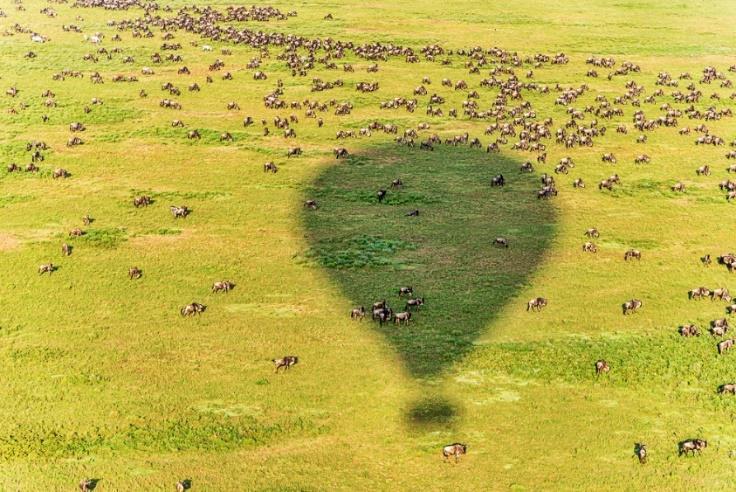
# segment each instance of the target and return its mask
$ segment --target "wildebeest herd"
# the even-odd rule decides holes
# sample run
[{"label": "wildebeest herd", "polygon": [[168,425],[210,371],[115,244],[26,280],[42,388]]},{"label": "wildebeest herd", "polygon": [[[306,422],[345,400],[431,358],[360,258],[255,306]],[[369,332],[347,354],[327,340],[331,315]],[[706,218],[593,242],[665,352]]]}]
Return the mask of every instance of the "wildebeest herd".
[{"label": "wildebeest herd", "polygon": [[[195,35],[214,44],[247,46],[259,53],[245,65],[253,81],[269,82],[271,75],[261,64],[276,58],[294,78],[304,77],[317,68],[352,73],[356,68],[346,58],[371,62],[366,71],[372,74],[380,71],[380,64],[402,59],[406,64],[435,63],[448,66],[462,59],[470,81],[443,79],[439,86],[467,94],[461,106],[451,108],[429,77],[423,77],[409,95],[395,95],[380,103],[381,110],[414,112],[424,107],[428,120],[464,119],[486,125],[476,137],[467,131],[443,136],[432,132],[430,122],[403,129],[390,122],[373,121],[358,129],[336,128],[336,141],[386,135],[402,146],[432,153],[437,146],[473,148],[493,155],[505,147],[535,155],[515,169],[489,178],[493,193],[513,185],[508,173],[532,173],[547,163],[548,152],[556,145],[567,151],[592,147],[606,136],[613,119],[624,116],[630,106],[630,124],[618,123],[610,131],[622,135],[637,131],[636,142],[646,148],[649,133],[678,126],[682,118],[701,122],[692,129],[686,125],[678,130],[685,139],[695,131],[694,146],[725,146],[725,139],[711,132],[704,122],[733,117],[730,109],[718,106],[719,97],[710,96],[711,104],[707,109],[696,106],[703,98],[703,86],[718,83],[723,89],[731,86],[726,73],[706,66],[697,85],[689,74],[659,73],[648,96],[645,87],[630,79],[624,83],[622,92],[612,96],[597,94],[593,105],[577,108],[577,100],[592,89],[585,83],[576,86],[548,85],[534,81],[534,68],[573,63],[565,53],[525,56],[496,47],[449,50],[435,44],[419,48],[374,42],[365,44],[328,38],[311,38],[226,25],[232,22],[286,20],[298,14],[271,7],[184,7],[177,11],[138,0],[76,0],[74,7],[134,11],[143,15],[107,23],[109,32],[85,33],[85,41],[99,47],[83,59],[92,65],[101,57],[121,57],[126,64],[137,65],[134,58],[113,45],[124,34],[138,39],[160,37],[165,41],[148,55],[150,64],[183,63],[184,45],[176,41],[179,32]],[[274,117],[260,119],[264,136],[276,132],[292,140],[311,119],[320,128],[334,114],[335,125],[358,106],[356,101],[321,100],[315,94],[302,100],[286,101],[283,80],[276,80],[263,98],[264,110]],[[358,306],[349,313],[352,320],[363,321],[368,313],[380,327],[411,328],[426,301],[409,286],[401,286],[391,295],[399,304],[395,310],[387,299],[371,301],[370,308]],[[183,105],[175,98],[185,91],[204,94],[216,73],[224,82],[236,78],[238,63],[216,59],[208,66],[207,75],[195,83],[190,66],[177,66],[178,83],[168,81],[160,86],[165,96],[158,104],[161,111],[180,111]],[[541,176],[534,197],[544,204],[565,192],[556,180],[565,180],[577,167],[572,156],[563,157]],[[92,70],[86,72],[63,69],[53,75],[53,82],[86,77],[93,88],[108,81],[124,86],[138,82],[137,75],[107,74]],[[608,80],[621,79],[641,71],[637,63],[592,57],[585,62],[596,67],[585,74],[596,79],[606,68]],[[29,162],[24,166],[15,162],[7,163],[7,173],[38,173],[50,147],[39,139],[26,145]],[[566,112],[563,120],[540,119],[527,95],[549,97]],[[592,193],[617,193],[626,183],[623,170],[612,174],[605,172]],[[717,353],[724,354],[736,344],[734,339],[723,339],[729,328],[727,318],[712,320],[709,333],[722,339],[717,345]],[[65,122],[71,134],[66,147],[95,144],[76,134],[87,134],[92,125],[83,121]],[[690,299],[732,300],[727,288],[696,287],[688,293]],[[195,144],[208,136],[201,129],[191,128],[181,119],[172,120],[171,129],[182,129],[181,137]],[[592,241],[602,236],[597,228],[586,229],[582,253],[606,254],[606,247]],[[404,187],[404,181],[398,177],[375,192],[377,203],[384,203]],[[707,447],[707,441],[697,438],[679,442],[679,455],[698,454]],[[315,77],[308,84],[312,93],[323,93],[345,85],[343,80],[326,81]],[[48,89],[41,94],[46,110],[42,121],[52,123],[57,102],[54,90]],[[209,307],[194,300],[180,308],[180,316],[191,319],[204,314]],[[443,458],[457,461],[468,452],[466,444],[456,443],[442,447]],[[12,35],[30,35],[34,43],[54,42],[48,37],[16,23]],[[132,206],[142,212],[158,200],[153,192],[132,197]],[[169,204],[171,217],[177,220],[200,214],[184,204]],[[294,354],[272,360],[276,372],[286,372],[300,361]],[[546,297],[530,298],[525,310],[536,314],[548,309],[550,302]],[[632,298],[620,304],[623,315],[632,315],[645,307],[642,299]],[[643,257],[641,249],[629,248],[616,252],[618,258],[637,264]],[[298,145],[286,145],[281,159],[298,159],[310,150]],[[378,81],[356,82],[354,90],[361,93],[383,92]],[[736,198],[736,183],[727,178],[718,187],[728,201]],[[213,282],[211,293],[227,293],[236,287],[229,279]],[[716,259],[731,272],[736,270],[736,253],[724,253]],[[636,166],[656,165],[656,156],[641,152],[632,159]],[[355,153],[342,145],[331,149],[335,160],[351,159]],[[701,329],[690,323],[678,327],[682,337],[698,337]],[[75,172],[55,167],[49,176],[57,180],[74,179]],[[601,358],[594,363],[595,376],[610,374],[613,368]],[[721,167],[707,164],[694,169],[695,177],[709,176]],[[574,177],[567,192],[584,193],[587,188],[582,178]],[[9,101],[16,101],[25,89],[15,84],[4,91]],[[508,237],[489,238],[489,243],[507,250],[514,245]],[[647,444],[635,443],[635,454],[641,463],[647,462]],[[310,213],[321,213],[321,204],[310,197],[302,205]],[[61,267],[50,262],[38,266],[38,275],[52,274]],[[280,164],[270,160],[262,164],[265,175],[277,174]],[[480,102],[482,90],[495,91],[492,103],[484,108]],[[600,159],[602,165],[618,165],[615,153],[605,152]],[[142,279],[145,271],[133,265],[127,273],[130,280]],[[725,383],[718,388],[720,394],[736,394],[736,383]],[[84,110],[86,115],[105,102],[95,96]],[[679,180],[667,186],[672,192],[686,193],[686,186]],[[672,99],[656,109],[640,109],[666,96]],[[237,140],[232,132],[222,131],[218,142],[227,143]],[[238,101],[230,101],[222,111],[241,112]],[[156,70],[139,63],[141,76],[153,76]],[[96,483],[87,479],[78,485],[82,491],[94,489]],[[253,115],[243,116],[243,128],[257,125]],[[62,243],[62,256],[74,257],[72,245]],[[85,236],[86,230],[77,227],[68,234],[73,238]],[[21,102],[7,109],[13,115],[25,110]],[[191,45],[211,53],[212,46],[193,41]],[[177,482],[177,490],[189,489],[191,481]],[[710,253],[700,258],[705,267],[711,264]],[[81,28],[65,24],[65,31],[81,32]],[[736,150],[725,152],[725,159],[736,159]],[[403,214],[409,217],[420,216],[419,208]],[[728,304],[727,314],[736,314],[736,304]],[[87,215],[81,220],[86,228],[94,220]],[[222,47],[219,56],[231,56],[230,49]],[[142,90],[136,92],[141,99],[149,95]],[[736,173],[733,164],[723,170]],[[28,59],[38,56],[30,51]]]}]

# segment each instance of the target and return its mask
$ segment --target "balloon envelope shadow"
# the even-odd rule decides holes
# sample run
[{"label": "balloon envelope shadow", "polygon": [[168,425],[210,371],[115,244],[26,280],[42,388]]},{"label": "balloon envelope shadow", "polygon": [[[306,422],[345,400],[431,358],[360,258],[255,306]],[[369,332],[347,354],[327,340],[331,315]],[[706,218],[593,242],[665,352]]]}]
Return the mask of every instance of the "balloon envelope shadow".
[{"label": "balloon envelope shadow", "polygon": [[[395,146],[380,146],[367,149],[364,154],[337,161],[317,177],[304,199],[317,199],[318,210],[304,209],[303,218],[310,246],[300,259],[324,267],[338,286],[357,306],[365,306],[367,326],[380,331],[402,356],[407,371],[414,377],[423,379],[437,376],[471,351],[477,338],[510,299],[522,289],[543,259],[555,230],[556,214],[553,203],[536,197],[541,182],[536,174],[520,172],[520,161],[498,154],[487,154],[465,147],[436,146],[434,152]],[[415,422],[451,420],[456,411],[455,404],[430,396],[408,412],[408,419]],[[409,310],[412,316],[407,324],[370,324],[372,302],[383,300],[397,312]],[[399,287],[413,288],[413,298],[424,298],[424,305],[414,309],[406,306],[407,296],[399,296]],[[499,174],[504,175],[506,186],[491,187],[491,178]],[[494,244],[496,237],[506,237],[509,247]],[[386,197],[379,201],[377,190],[387,190]],[[390,186],[397,178],[404,184],[398,187]],[[406,215],[418,209],[418,216]]]}]

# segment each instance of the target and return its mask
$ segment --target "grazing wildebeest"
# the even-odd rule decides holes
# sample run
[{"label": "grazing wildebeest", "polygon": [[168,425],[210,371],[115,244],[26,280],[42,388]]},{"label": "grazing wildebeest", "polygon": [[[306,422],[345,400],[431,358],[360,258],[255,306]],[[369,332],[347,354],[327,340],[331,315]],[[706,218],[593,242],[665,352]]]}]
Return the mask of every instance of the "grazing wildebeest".
[{"label": "grazing wildebeest", "polygon": [[726,312],[729,314],[733,314],[736,313],[736,304],[732,304],[726,308]]},{"label": "grazing wildebeest", "polygon": [[345,147],[337,147],[333,149],[333,153],[334,153],[336,159],[345,158],[346,158],[350,155]]},{"label": "grazing wildebeest", "polygon": [[597,376],[603,373],[607,373],[610,371],[610,367],[608,363],[604,360],[603,359],[599,359],[599,360],[595,362],[595,371]]},{"label": "grazing wildebeest", "polygon": [[399,291],[398,292],[399,297],[401,297],[405,295],[410,296],[413,294],[413,287],[411,286],[406,286],[404,287],[400,287]]},{"label": "grazing wildebeest", "polygon": [[711,255],[709,254],[707,254],[702,257],[701,258],[701,262],[702,262],[704,266],[710,266],[712,263]]},{"label": "grazing wildebeest", "polygon": [[69,236],[72,237],[80,237],[84,235],[86,233],[81,229],[79,228],[75,228],[69,231]]},{"label": "grazing wildebeest", "polygon": [[285,356],[279,359],[273,359],[272,361],[275,367],[275,372],[278,373],[279,369],[284,368],[284,372],[299,362],[298,356]]},{"label": "grazing wildebeest", "polygon": [[697,326],[690,324],[682,325],[679,329],[679,334],[684,337],[700,336],[700,332]]},{"label": "grazing wildebeest", "polygon": [[407,311],[412,308],[416,307],[417,308],[423,305],[424,305],[424,298],[422,297],[423,298],[408,299],[405,305],[405,311]]},{"label": "grazing wildebeest", "polygon": [[674,192],[684,192],[685,190],[685,186],[682,182],[678,182],[671,186],[671,190]]},{"label": "grazing wildebeest", "polygon": [[399,325],[401,325],[403,321],[404,324],[408,324],[411,319],[412,315],[412,313],[407,311],[403,312],[395,313],[394,318],[394,322]]},{"label": "grazing wildebeest", "polygon": [[72,246],[66,243],[63,243],[62,246],[62,255],[65,256],[70,256],[72,252]]},{"label": "grazing wildebeest", "polygon": [[597,238],[600,236],[599,231],[595,228],[590,228],[586,230],[585,235],[590,238]]},{"label": "grazing wildebeest", "polygon": [[218,281],[213,284],[212,288],[212,292],[215,293],[222,292],[227,293],[235,287],[235,284],[230,281],[224,280],[226,281]]},{"label": "grazing wildebeest", "polygon": [[133,280],[134,279],[140,279],[142,276],[143,271],[136,266],[134,266],[129,269],[129,279]]},{"label": "grazing wildebeest", "polygon": [[206,310],[206,306],[196,302],[192,302],[192,303],[185,306],[180,310],[181,315],[186,317],[187,316],[191,316],[202,313]]},{"label": "grazing wildebeest", "polygon": [[191,209],[190,209],[186,206],[175,206],[173,205],[169,207],[172,214],[172,216],[176,219],[181,218],[185,218],[191,213]]},{"label": "grazing wildebeest", "polygon": [[590,242],[585,242],[582,248],[583,252],[597,253],[597,247],[594,243]]},{"label": "grazing wildebeest", "polygon": [[416,217],[420,215],[420,211],[417,209],[415,209],[405,214],[405,216],[410,217]]},{"label": "grazing wildebeest", "polygon": [[582,178],[578,178],[573,181],[573,187],[576,188],[585,188],[585,184]]},{"label": "grazing wildebeest", "polygon": [[194,139],[198,140],[201,139],[201,136],[197,129],[189,131],[187,135],[188,139]]},{"label": "grazing wildebeest", "polygon": [[496,186],[501,186],[501,187],[505,185],[505,180],[503,176],[504,175],[498,174],[500,175],[494,176],[491,180],[491,186],[495,187]]},{"label": "grazing wildebeest", "polygon": [[448,460],[450,456],[454,456],[455,462],[459,462],[460,456],[467,454],[467,445],[460,443],[452,443],[454,444],[447,445],[443,447],[442,452],[443,456],[446,461]]},{"label": "grazing wildebeest", "polygon": [[718,387],[718,393],[721,394],[731,394],[736,395],[736,383],[725,383],[727,384],[723,384]]},{"label": "grazing wildebeest", "polygon": [[717,344],[717,350],[719,354],[723,354],[729,350],[736,344],[736,340],[732,339],[729,339],[722,341]]},{"label": "grazing wildebeest", "polygon": [[192,483],[190,479],[183,479],[185,480],[181,480],[176,483],[176,492],[185,492],[191,488],[192,484]]},{"label": "grazing wildebeest", "polygon": [[39,266],[38,271],[39,274],[47,273],[51,274],[52,272],[56,270],[56,266],[52,263],[47,263],[49,264],[43,264]]},{"label": "grazing wildebeest", "polygon": [[632,299],[622,304],[623,312],[624,316],[635,312],[642,307],[643,304],[641,300],[636,299]]},{"label": "grazing wildebeest", "polygon": [[99,480],[97,479],[83,479],[78,485],[79,488],[81,492],[89,492],[93,491],[96,487]]},{"label": "grazing wildebeest", "polygon": [[715,288],[711,293],[711,299],[714,300],[720,300],[727,301],[727,302],[731,300],[731,297],[727,288]]},{"label": "grazing wildebeest", "polygon": [[378,320],[381,327],[385,323],[390,322],[394,314],[393,309],[386,307],[376,309],[374,308],[372,316],[374,320]]},{"label": "grazing wildebeest", "polygon": [[705,297],[709,297],[711,295],[711,291],[705,287],[698,287],[689,291],[688,295],[689,299],[695,300],[699,300]]},{"label": "grazing wildebeest", "polygon": [[385,198],[387,195],[387,190],[383,189],[381,189],[377,191],[376,195],[379,203],[382,203]]},{"label": "grazing wildebeest", "polygon": [[52,176],[53,179],[62,179],[71,176],[71,172],[70,174],[66,169],[60,168],[58,168],[53,171]]},{"label": "grazing wildebeest", "polygon": [[493,244],[496,246],[507,248],[509,247],[509,243],[507,238],[503,237],[497,237],[496,239],[495,237]]},{"label": "grazing wildebeest", "polygon": [[365,310],[364,306],[360,306],[360,307],[352,309],[351,314],[351,319],[354,320],[358,320],[362,321],[365,317]]},{"label": "grazing wildebeest", "polygon": [[393,189],[398,189],[403,187],[403,183],[401,179],[399,178],[392,180],[391,187]]},{"label": "grazing wildebeest", "polygon": [[85,131],[86,127],[80,122],[70,123],[70,131],[74,132],[78,132]]},{"label": "grazing wildebeest", "polygon": [[641,253],[639,250],[635,249],[630,249],[625,252],[624,256],[624,260],[627,261],[631,259],[634,259],[641,260]]},{"label": "grazing wildebeest", "polygon": [[703,449],[707,447],[707,441],[700,439],[687,439],[678,443],[678,456],[686,455],[689,451],[692,455],[699,454]]},{"label": "grazing wildebeest", "polygon": [[273,162],[269,161],[270,162],[266,162],[263,166],[263,171],[265,172],[269,172],[274,173],[278,172],[278,167]]},{"label": "grazing wildebeest", "polygon": [[89,226],[94,220],[91,216],[87,214],[88,215],[83,216],[82,219],[83,223],[85,226]]},{"label": "grazing wildebeest", "polygon": [[151,197],[146,195],[142,195],[134,198],[133,203],[136,208],[145,207],[153,203],[153,201]]},{"label": "grazing wildebeest", "polygon": [[647,451],[646,444],[642,443],[635,443],[635,454],[639,460],[640,464],[645,464],[647,460]]},{"label": "grazing wildebeest", "polygon": [[710,176],[711,173],[710,166],[706,164],[696,169],[696,174],[699,176]]},{"label": "grazing wildebeest", "polygon": [[527,311],[541,311],[547,304],[547,300],[542,297],[537,297],[528,301],[527,306]]},{"label": "grazing wildebeest", "polygon": [[287,151],[287,158],[296,157],[301,155],[302,151],[300,147],[290,147]]}]

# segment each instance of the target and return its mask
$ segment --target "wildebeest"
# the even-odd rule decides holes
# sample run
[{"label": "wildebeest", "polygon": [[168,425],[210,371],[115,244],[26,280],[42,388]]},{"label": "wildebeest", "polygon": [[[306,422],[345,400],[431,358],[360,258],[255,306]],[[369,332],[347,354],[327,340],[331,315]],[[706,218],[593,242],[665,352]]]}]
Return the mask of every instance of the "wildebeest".
[{"label": "wildebeest", "polygon": [[597,238],[600,236],[599,231],[595,228],[590,228],[586,230],[585,235],[590,238]]},{"label": "wildebeest", "polygon": [[420,298],[408,299],[405,305],[405,310],[407,311],[415,307],[417,308],[424,305],[424,297]]},{"label": "wildebeest", "polygon": [[133,280],[134,279],[139,279],[141,278],[143,273],[141,269],[140,269],[136,266],[134,266],[129,269],[128,276],[129,274],[129,279]]},{"label": "wildebeest", "polygon": [[300,147],[290,147],[287,151],[287,158],[296,157],[301,155],[302,151]]},{"label": "wildebeest", "polygon": [[191,213],[191,209],[190,209],[186,206],[175,206],[173,205],[169,207],[172,214],[172,216],[176,219],[181,218],[185,218]]},{"label": "wildebeest", "polygon": [[333,149],[333,153],[334,153],[336,159],[345,158],[346,158],[350,155],[345,147],[337,147]]},{"label": "wildebeest", "polygon": [[492,243],[496,246],[507,248],[509,247],[509,243],[507,238],[503,237],[496,237]]},{"label": "wildebeest", "polygon": [[546,308],[548,302],[545,298],[541,297],[537,297],[528,301],[527,306],[527,311],[541,311],[545,306]]},{"label": "wildebeest", "polygon": [[732,339],[728,339],[722,341],[717,344],[717,350],[719,354],[723,354],[729,350],[736,344],[736,340]]},{"label": "wildebeest", "polygon": [[610,371],[610,367],[608,363],[604,360],[600,359],[595,362],[595,369],[596,375],[599,375],[603,373],[607,373]]},{"label": "wildebeest", "polygon": [[193,302],[183,307],[180,311],[181,315],[185,317],[203,313],[206,310],[206,306],[197,302]]},{"label": "wildebeest", "polygon": [[306,208],[313,210],[317,210],[319,207],[316,201],[312,199],[309,200],[306,200],[303,205],[305,209]]},{"label": "wildebeest", "polygon": [[145,207],[153,203],[153,201],[151,197],[146,195],[142,195],[142,196],[135,197],[133,200],[133,204],[136,208]]},{"label": "wildebeest", "polygon": [[627,315],[635,312],[642,307],[643,304],[641,300],[636,299],[632,299],[627,301],[622,304],[623,314]]},{"label": "wildebeest", "polygon": [[70,256],[72,252],[72,246],[66,243],[63,243],[62,246],[62,255],[65,256]]},{"label": "wildebeest", "polygon": [[647,451],[646,444],[642,443],[636,443],[635,446],[635,454],[639,460],[640,464],[645,464],[647,460]]},{"label": "wildebeest", "polygon": [[718,393],[721,394],[731,394],[736,395],[736,383],[725,383],[727,384],[723,384],[718,387]]},{"label": "wildebeest", "polygon": [[279,369],[283,368],[285,372],[286,371],[295,365],[299,362],[298,356],[285,356],[279,359],[273,359],[272,361],[275,367],[275,372],[278,373]]},{"label": "wildebeest", "polygon": [[456,462],[458,462],[461,456],[467,454],[467,445],[460,443],[452,443],[454,444],[447,445],[443,447],[442,452],[444,459],[448,460],[450,456],[454,456]]},{"label": "wildebeest", "polygon": [[689,451],[693,455],[700,452],[708,446],[707,441],[700,439],[687,439],[678,443],[678,456],[686,455]]},{"label": "wildebeest", "polygon": [[381,204],[387,195],[387,190],[383,189],[381,189],[376,192],[376,196],[378,200],[379,204],[380,202]]},{"label": "wildebeest", "polygon": [[192,481],[189,479],[183,479],[185,480],[181,480],[176,483],[176,492],[185,492],[190,489],[192,485]]},{"label": "wildebeest", "polygon": [[62,179],[71,176],[71,172],[70,174],[66,169],[60,168],[58,168],[53,171],[52,176],[53,179]]},{"label": "wildebeest", "polygon": [[81,492],[89,492],[93,491],[96,487],[99,480],[97,479],[83,479],[78,485],[79,488]]},{"label": "wildebeest", "polygon": [[391,187],[393,189],[398,189],[403,187],[403,183],[401,179],[399,178],[392,180]]},{"label": "wildebeest", "polygon": [[491,186],[499,186],[503,187],[505,185],[505,181],[504,176],[500,174],[495,176],[491,179]]},{"label": "wildebeest", "polygon": [[416,217],[420,215],[420,211],[417,209],[415,209],[405,214],[405,216],[412,217]]},{"label": "wildebeest", "polygon": [[411,286],[403,286],[405,287],[400,287],[398,292],[398,296],[401,297],[405,295],[410,296],[413,294],[413,287]]},{"label": "wildebeest", "polygon": [[263,164],[263,171],[265,172],[269,172],[274,173],[278,172],[278,168],[275,163],[274,163],[270,161]]},{"label": "wildebeest", "polygon": [[358,320],[362,321],[365,317],[365,310],[364,306],[362,306],[352,309],[351,314],[351,319],[354,320]]},{"label": "wildebeest", "polygon": [[412,315],[412,313],[407,311],[403,312],[395,313],[394,318],[394,322],[399,325],[401,325],[403,321],[404,324],[408,324],[411,319]]},{"label": "wildebeest", "polygon": [[194,139],[198,140],[201,139],[201,136],[198,130],[194,129],[196,130],[192,130],[187,133],[187,138],[190,139]]},{"label": "wildebeest", "polygon": [[635,249],[630,249],[625,252],[624,256],[624,260],[627,261],[631,259],[634,259],[641,260],[641,253],[639,250]]},{"label": "wildebeest", "polygon": [[47,263],[49,264],[43,264],[39,266],[38,271],[39,274],[47,273],[51,274],[52,273],[56,270],[56,266],[52,263]]},{"label": "wildebeest", "polygon": [[590,242],[585,242],[582,248],[583,252],[597,253],[597,247],[594,243]]},{"label": "wildebeest", "polygon": [[222,281],[213,282],[212,291],[214,293],[222,292],[226,293],[233,289],[236,286],[233,282],[226,280]]},{"label": "wildebeest", "polygon": [[78,132],[85,131],[86,129],[85,125],[80,122],[73,122],[75,123],[71,123],[69,127],[71,132]]},{"label": "wildebeest", "polygon": [[703,287],[698,287],[693,289],[688,292],[688,298],[694,300],[699,300],[705,297],[710,297],[711,293],[710,289]]},{"label": "wildebeest", "polygon": [[717,300],[730,301],[731,297],[729,292],[727,288],[715,288],[711,293],[711,300]]},{"label": "wildebeest", "polygon": [[686,325],[682,325],[679,329],[679,334],[684,337],[691,337],[696,336],[694,337],[700,336],[700,332],[698,327],[692,324],[688,324]]}]

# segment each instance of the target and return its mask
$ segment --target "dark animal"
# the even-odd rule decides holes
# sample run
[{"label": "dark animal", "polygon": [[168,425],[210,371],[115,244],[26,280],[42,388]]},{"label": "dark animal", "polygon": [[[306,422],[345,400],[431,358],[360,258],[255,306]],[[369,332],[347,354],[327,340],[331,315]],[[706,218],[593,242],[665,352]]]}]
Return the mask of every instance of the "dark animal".
[{"label": "dark animal", "polygon": [[272,361],[275,367],[275,372],[278,373],[279,369],[284,368],[284,372],[299,362],[298,356],[285,356],[279,359],[273,359]]},{"label": "dark animal", "polygon": [[454,456],[456,462],[458,462],[461,456],[467,454],[467,445],[460,443],[452,443],[454,444],[447,445],[443,447],[442,452],[444,459],[448,460],[450,456]]}]

